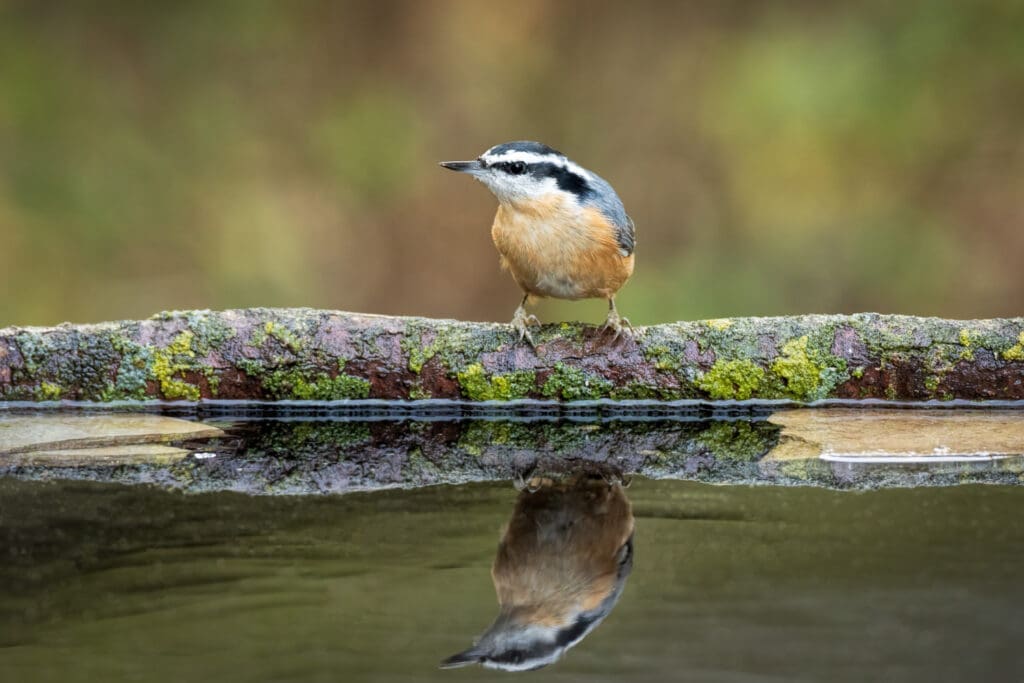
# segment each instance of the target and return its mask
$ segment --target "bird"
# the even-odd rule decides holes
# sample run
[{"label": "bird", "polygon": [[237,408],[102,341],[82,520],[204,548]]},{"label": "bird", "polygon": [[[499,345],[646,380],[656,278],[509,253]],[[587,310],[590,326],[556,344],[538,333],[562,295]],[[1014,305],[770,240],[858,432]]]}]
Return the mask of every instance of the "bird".
[{"label": "bird", "polygon": [[618,313],[614,297],[634,272],[635,226],[614,189],[605,179],[577,164],[555,149],[537,141],[512,141],[491,147],[474,160],[439,162],[442,167],[471,176],[488,187],[500,203],[490,231],[503,267],[508,270],[524,295],[510,322],[520,339],[535,345],[528,326],[541,324],[536,316],[527,313],[526,306],[533,299],[547,297],[572,300],[601,297],[608,301],[609,311],[603,329],[614,331],[614,340],[633,329],[629,321]]},{"label": "bird", "polygon": [[556,479],[533,477],[519,495],[510,521],[502,536],[491,572],[500,612],[489,628],[469,648],[441,661],[441,668],[454,668],[475,664],[508,671],[527,671],[551,664],[590,633],[610,612],[622,593],[633,564],[634,517],[621,480],[590,471]]}]

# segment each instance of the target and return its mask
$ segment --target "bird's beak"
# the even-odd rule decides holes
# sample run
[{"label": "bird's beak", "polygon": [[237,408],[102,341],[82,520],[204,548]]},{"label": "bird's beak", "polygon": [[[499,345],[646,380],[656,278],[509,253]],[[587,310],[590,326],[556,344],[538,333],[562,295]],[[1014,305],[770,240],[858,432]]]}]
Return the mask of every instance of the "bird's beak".
[{"label": "bird's beak", "polygon": [[470,649],[456,654],[447,658],[440,663],[439,668],[446,669],[458,668],[470,665],[481,661],[479,654],[475,651],[475,647]]},{"label": "bird's beak", "polygon": [[479,160],[475,160],[471,161],[452,161],[440,162],[440,166],[457,172],[466,173],[476,173],[482,171],[483,167]]}]

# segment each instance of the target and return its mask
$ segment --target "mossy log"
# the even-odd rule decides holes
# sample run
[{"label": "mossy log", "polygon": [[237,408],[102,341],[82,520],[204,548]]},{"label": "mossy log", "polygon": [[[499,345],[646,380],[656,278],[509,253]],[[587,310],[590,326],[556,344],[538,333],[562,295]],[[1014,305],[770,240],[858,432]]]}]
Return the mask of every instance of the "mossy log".
[{"label": "mossy log", "polygon": [[164,313],[147,320],[43,328],[15,327],[0,329],[0,401],[75,401],[243,399],[251,400],[456,399],[478,401],[532,398],[568,401],[604,399],[702,400],[786,399],[803,403],[829,399],[953,400],[1024,400],[1024,318],[962,321],[874,314],[722,319],[638,327],[632,336],[615,339],[593,326],[576,323],[550,324],[534,332],[536,349],[518,341],[508,325],[368,315],[305,309],[247,309]]}]

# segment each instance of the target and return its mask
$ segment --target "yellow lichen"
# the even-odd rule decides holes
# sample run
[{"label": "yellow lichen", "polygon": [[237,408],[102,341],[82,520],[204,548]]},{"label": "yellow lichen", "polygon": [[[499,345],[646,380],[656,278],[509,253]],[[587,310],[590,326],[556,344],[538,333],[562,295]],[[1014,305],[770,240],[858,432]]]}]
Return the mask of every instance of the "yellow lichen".
[{"label": "yellow lichen", "polygon": [[476,363],[469,366],[463,371],[457,373],[457,379],[464,395],[468,398],[475,401],[500,400],[511,400],[526,397],[536,386],[535,373],[531,371],[519,371],[507,374],[497,374],[489,376],[481,364]]},{"label": "yellow lichen", "polygon": [[1018,335],[1018,343],[1005,351],[1004,351],[1002,355],[1005,360],[1014,361],[1024,361],[1024,330]]},{"label": "yellow lichen", "polygon": [[696,385],[701,389],[707,392],[712,399],[719,400],[745,400],[751,398],[759,389],[765,380],[765,371],[759,366],[747,359],[741,360],[720,360],[715,363],[710,370],[696,380]]},{"label": "yellow lichen", "polygon": [[964,348],[959,355],[960,359],[967,360],[974,360],[974,352],[973,348],[976,342],[976,336],[969,329],[961,329],[959,332],[959,339],[960,343]]},{"label": "yellow lichen", "polygon": [[816,398],[822,379],[822,367],[811,358],[808,352],[808,336],[803,336],[797,339],[792,339],[784,344],[781,350],[782,354],[772,362],[772,371],[785,382],[787,393],[793,398],[800,400],[812,400]]},{"label": "yellow lichen", "polygon": [[178,334],[172,342],[166,348],[154,350],[153,356],[152,375],[159,383],[164,398],[171,399],[183,399],[195,401],[201,397],[200,391],[198,387],[181,379],[175,378],[175,375],[192,369],[192,363],[183,359],[194,359],[195,355],[192,345],[194,336],[191,331],[185,330]]},{"label": "yellow lichen", "polygon": [[613,387],[612,383],[603,377],[563,363],[558,362],[541,389],[541,393],[546,397],[570,401],[587,400],[595,400],[608,397]]},{"label": "yellow lichen", "polygon": [[273,321],[267,321],[264,326],[265,335],[275,339],[294,353],[298,353],[301,349],[301,342],[289,329],[282,325]]},{"label": "yellow lichen", "polygon": [[37,393],[40,400],[47,401],[55,401],[60,400],[63,390],[59,385],[43,381],[41,384]]}]

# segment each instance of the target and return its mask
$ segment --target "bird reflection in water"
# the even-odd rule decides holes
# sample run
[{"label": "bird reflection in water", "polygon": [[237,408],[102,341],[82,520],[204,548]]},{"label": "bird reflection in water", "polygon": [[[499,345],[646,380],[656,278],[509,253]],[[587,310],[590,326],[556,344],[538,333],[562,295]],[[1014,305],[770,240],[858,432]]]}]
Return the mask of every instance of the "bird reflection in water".
[{"label": "bird reflection in water", "polygon": [[497,618],[470,648],[443,660],[441,668],[453,668],[478,663],[489,668],[519,672],[539,668],[554,662],[586,636],[608,615],[620,596],[632,568],[634,519],[622,478],[609,472],[589,471],[551,478],[536,476],[519,483],[520,493],[511,519],[501,539],[491,572],[500,608]]}]

